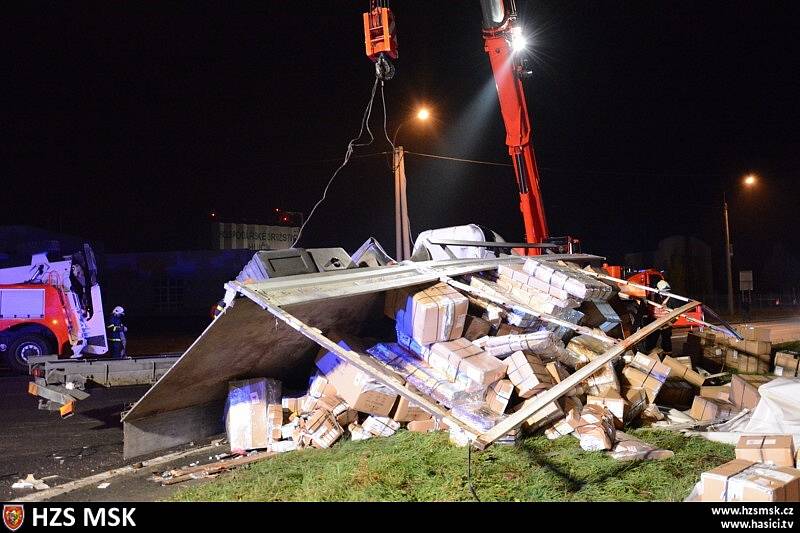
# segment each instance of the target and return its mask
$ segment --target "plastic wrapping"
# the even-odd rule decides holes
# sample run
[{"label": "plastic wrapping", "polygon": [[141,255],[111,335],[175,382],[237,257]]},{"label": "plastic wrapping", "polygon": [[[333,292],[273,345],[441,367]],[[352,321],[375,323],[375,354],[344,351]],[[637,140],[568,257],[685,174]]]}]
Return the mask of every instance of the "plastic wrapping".
[{"label": "plastic wrapping", "polygon": [[562,343],[552,332],[546,331],[538,331],[521,335],[510,335],[491,337],[486,340],[485,349],[488,354],[502,359],[507,356],[516,351],[530,351],[538,356],[542,356],[551,359],[560,359],[564,358],[564,348]]},{"label": "plastic wrapping", "polygon": [[485,432],[491,429],[506,416],[495,413],[486,402],[481,401],[479,402],[471,402],[455,405],[451,411],[451,415],[475,428],[479,428]]},{"label": "plastic wrapping", "polygon": [[381,343],[367,350],[367,352],[386,364],[422,393],[443,404],[449,408],[458,403],[482,399],[486,387],[473,382],[470,388],[465,387],[462,383],[454,383],[449,381],[445,375],[429,366],[398,344],[392,343]]},{"label": "plastic wrapping", "polygon": [[230,382],[226,408],[226,431],[232,450],[241,451],[268,447],[269,439],[267,416],[267,404],[280,404],[281,398],[281,382],[273,379],[266,379],[262,378]]}]

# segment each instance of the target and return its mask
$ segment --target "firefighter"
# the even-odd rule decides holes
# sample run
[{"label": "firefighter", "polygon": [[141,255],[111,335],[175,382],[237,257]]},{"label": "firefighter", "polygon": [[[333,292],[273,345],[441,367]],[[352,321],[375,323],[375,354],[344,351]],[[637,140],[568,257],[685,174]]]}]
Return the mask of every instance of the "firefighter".
[{"label": "firefighter", "polygon": [[[658,345],[660,340],[661,348],[668,353],[672,353],[672,337],[673,329],[670,322],[658,330],[647,337],[645,348],[648,353]],[[654,313],[655,315],[654,320],[659,317],[667,314],[670,309],[675,309],[681,306],[678,300],[667,295],[663,295],[653,300],[665,307],[663,308],[656,308]],[[670,284],[666,280],[662,279],[657,282],[655,289],[661,292],[670,292],[671,288]]]},{"label": "firefighter", "polygon": [[117,306],[112,310],[111,323],[106,327],[109,331],[108,338],[110,345],[110,352],[113,359],[120,359],[125,357],[126,337],[127,327],[123,324],[124,310],[121,306]]}]

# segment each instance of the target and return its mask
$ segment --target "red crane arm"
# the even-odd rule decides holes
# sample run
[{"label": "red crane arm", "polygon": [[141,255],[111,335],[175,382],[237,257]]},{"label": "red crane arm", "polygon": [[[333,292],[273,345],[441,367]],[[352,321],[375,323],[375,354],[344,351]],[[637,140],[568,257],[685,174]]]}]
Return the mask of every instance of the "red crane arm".
[{"label": "red crane arm", "polygon": [[513,164],[520,196],[520,207],[523,217],[527,242],[533,243],[543,242],[548,236],[548,230],[539,181],[539,175],[531,139],[531,128],[527,105],[520,76],[523,70],[512,47],[512,40],[518,29],[516,25],[516,13],[513,3],[507,8],[503,0],[481,0],[484,18],[483,31],[485,50],[489,56],[498,94],[501,111],[506,131],[506,141]]}]

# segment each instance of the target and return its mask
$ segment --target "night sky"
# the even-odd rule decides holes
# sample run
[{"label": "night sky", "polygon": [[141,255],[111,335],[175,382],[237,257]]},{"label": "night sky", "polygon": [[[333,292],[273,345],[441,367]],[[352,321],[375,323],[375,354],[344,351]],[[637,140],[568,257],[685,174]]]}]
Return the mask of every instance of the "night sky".
[{"label": "night sky", "polygon": [[[372,63],[364,56],[361,14],[369,2],[222,3],[103,2],[35,3],[24,12],[3,13],[10,29],[4,92],[3,194],[0,224],[30,224],[100,240],[108,251],[182,249],[197,246],[199,229],[213,210],[228,222],[266,222],[273,207],[309,212],[357,128],[373,79]],[[799,4],[795,2],[519,1],[522,19],[533,39],[534,75],[526,86],[551,233],[582,237],[585,250],[619,259],[626,252],[654,249],[659,239],[674,234],[696,235],[714,246],[715,258],[722,256],[721,192],[728,190],[737,263],[734,268],[758,268],[776,243],[797,250],[800,155]],[[429,105],[436,119],[433,125],[404,124],[397,139],[407,150],[508,163],[504,132],[480,31],[481,15],[478,1],[393,1],[397,21],[400,47],[396,78],[386,84],[389,134],[421,104]],[[488,225],[512,241],[523,236],[512,169],[441,162],[409,156],[406,162],[412,231],[472,222]],[[356,158],[337,178],[327,199],[308,226],[301,246],[342,246],[351,251],[372,234],[393,251],[393,184],[385,157]],[[387,151],[378,99],[372,121],[375,141],[356,155]],[[749,171],[762,178],[757,189],[743,194],[738,180]]]}]

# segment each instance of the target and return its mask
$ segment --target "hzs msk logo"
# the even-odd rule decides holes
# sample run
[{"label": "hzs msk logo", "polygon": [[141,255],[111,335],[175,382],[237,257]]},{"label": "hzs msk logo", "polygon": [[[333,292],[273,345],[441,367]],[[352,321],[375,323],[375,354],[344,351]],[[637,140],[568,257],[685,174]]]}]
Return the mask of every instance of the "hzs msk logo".
[{"label": "hzs msk logo", "polygon": [[22,526],[24,518],[24,509],[23,505],[3,505],[3,521],[6,527],[12,532],[17,530]]}]

